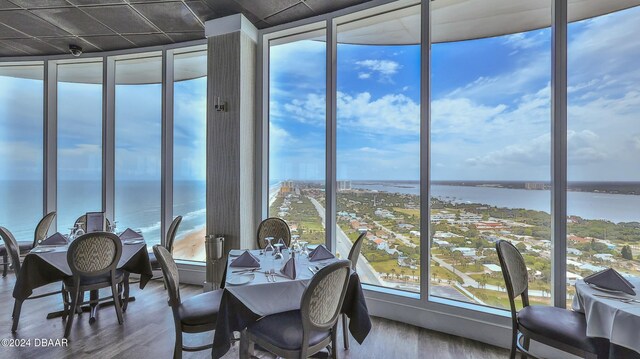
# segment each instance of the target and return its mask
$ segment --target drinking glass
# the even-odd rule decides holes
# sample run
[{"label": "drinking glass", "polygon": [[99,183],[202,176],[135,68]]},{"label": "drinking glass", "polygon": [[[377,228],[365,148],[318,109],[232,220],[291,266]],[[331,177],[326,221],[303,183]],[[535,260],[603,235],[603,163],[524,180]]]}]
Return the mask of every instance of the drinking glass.
[{"label": "drinking glass", "polygon": [[[267,242],[267,245],[264,250],[265,250],[265,254],[267,252],[273,252],[274,250],[274,246],[272,245],[274,238],[272,237],[265,237],[265,241]],[[271,253],[272,256],[275,253]]]},{"label": "drinking glass", "polygon": [[310,255],[309,254],[308,246],[308,242],[306,241],[301,241],[300,244],[302,246],[301,255],[306,256]]},{"label": "drinking glass", "polygon": [[274,257],[276,260],[280,260],[283,258],[282,249],[282,247],[285,245],[282,243],[277,243],[273,245],[276,247],[274,255]]}]

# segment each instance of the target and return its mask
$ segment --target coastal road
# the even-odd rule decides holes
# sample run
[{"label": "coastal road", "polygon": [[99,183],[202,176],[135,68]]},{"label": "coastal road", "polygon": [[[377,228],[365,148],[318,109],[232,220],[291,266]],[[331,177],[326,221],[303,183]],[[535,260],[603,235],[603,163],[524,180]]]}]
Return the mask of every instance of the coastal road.
[{"label": "coastal road", "polygon": [[[359,260],[358,259],[357,270],[358,274],[362,280],[362,282],[370,284],[391,287],[395,287],[393,283],[388,283],[381,278],[364,256],[361,256]],[[340,253],[341,257],[346,259],[350,250],[352,243],[342,229],[338,225],[337,237],[336,235],[337,246],[336,251]],[[325,209],[314,197],[308,197],[315,207],[321,219],[323,227],[325,227]]]}]

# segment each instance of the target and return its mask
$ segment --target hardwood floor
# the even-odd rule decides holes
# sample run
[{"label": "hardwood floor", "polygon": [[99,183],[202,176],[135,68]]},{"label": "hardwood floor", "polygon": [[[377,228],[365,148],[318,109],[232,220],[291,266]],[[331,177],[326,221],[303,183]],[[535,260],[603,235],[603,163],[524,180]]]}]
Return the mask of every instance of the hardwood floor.
[{"label": "hardwood floor", "polygon": [[[13,306],[12,292],[15,280],[12,272],[5,278],[0,279],[0,339],[11,338],[31,339],[31,347],[14,348],[0,347],[0,358],[128,358],[163,359],[172,357],[174,340],[173,320],[162,283],[154,280],[142,291],[135,284],[131,294],[136,296],[136,301],[131,303],[124,317],[124,325],[118,325],[114,309],[110,307],[101,308],[96,322],[92,325],[88,324],[89,314],[85,313],[75,318],[68,347],[35,347],[35,339],[59,339],[63,337],[64,323],[60,318],[48,320],[44,317],[48,312],[62,309],[59,295],[24,302],[17,334],[11,335],[11,310]],[[379,318],[372,318],[373,329],[363,345],[358,345],[352,337],[350,350],[344,351],[341,341],[338,347],[339,358],[416,358],[439,359],[478,358],[487,359],[508,357],[508,351],[470,340]],[[199,345],[212,340],[212,334],[185,335],[185,345]],[[201,287],[181,286],[181,294],[184,299],[202,292]],[[194,353],[184,353],[184,358],[210,358],[210,350]],[[238,358],[237,343],[224,358]],[[59,290],[59,283],[40,289]],[[260,358],[274,358],[270,354],[258,353]]]}]

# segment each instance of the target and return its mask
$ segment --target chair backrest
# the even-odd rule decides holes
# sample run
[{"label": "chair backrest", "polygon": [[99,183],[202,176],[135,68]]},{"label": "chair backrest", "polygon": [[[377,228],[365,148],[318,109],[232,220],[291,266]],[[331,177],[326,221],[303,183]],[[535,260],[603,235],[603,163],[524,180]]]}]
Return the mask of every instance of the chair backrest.
[{"label": "chair backrest", "polygon": [[[80,223],[81,223],[80,228],[82,228],[82,230],[86,232],[87,228],[86,225],[87,219],[86,214],[85,214],[81,216],[75,221],[74,226],[75,227]],[[107,228],[109,228],[111,227],[111,223],[109,219],[107,218],[105,218],[105,223]]]},{"label": "chair backrest", "polygon": [[182,220],[182,216],[177,216],[172,222],[167,232],[165,244],[165,248],[171,253],[173,253],[173,246],[178,228]]},{"label": "chair backrest", "polygon": [[500,264],[504,280],[512,311],[512,315],[515,315],[516,309],[515,304],[515,300],[518,296],[522,296],[523,306],[528,306],[528,274],[526,265],[524,259],[518,249],[510,242],[503,240],[496,241],[496,249]]},{"label": "chair backrest", "polygon": [[164,247],[160,245],[153,245],[153,251],[163,273],[163,277],[169,296],[168,304],[172,307],[177,307],[181,303],[179,287],[179,275],[177,266],[170,252]]},{"label": "chair backrest", "polygon": [[352,269],[355,271],[356,270],[356,266],[360,255],[362,244],[367,232],[363,231],[356,240],[353,244],[351,248],[349,253],[348,258],[351,262]]},{"label": "chair backrest", "polygon": [[37,246],[39,242],[47,238],[48,231],[52,223],[56,216],[56,212],[54,211],[47,214],[41,219],[36,228],[34,234],[33,249]]},{"label": "chair backrest", "polygon": [[288,248],[290,246],[291,238],[291,234],[290,229],[288,225],[284,220],[275,217],[271,217],[266,219],[261,222],[258,228],[257,235],[257,241],[258,247],[262,249],[266,247],[267,243],[264,238],[268,237],[272,237],[276,240],[276,244],[281,237]]},{"label": "chair backrest", "polygon": [[347,289],[350,272],[350,262],[342,260],[331,264],[323,268],[314,275],[309,285],[303,294],[301,302],[301,312],[303,324],[303,332],[308,333],[312,330],[325,330],[334,326],[338,319]]},{"label": "chair backrest", "polygon": [[20,261],[20,255],[19,246],[14,236],[9,230],[4,227],[0,226],[0,237],[2,237],[8,256],[13,268],[14,272],[17,278],[20,269],[21,264]]},{"label": "chair backrest", "polygon": [[91,232],[83,235],[72,241],[69,247],[67,255],[67,261],[74,277],[79,279],[79,276],[91,277],[103,275],[110,272],[115,273],[116,268],[122,254],[122,244],[120,238],[114,234],[106,232]]}]

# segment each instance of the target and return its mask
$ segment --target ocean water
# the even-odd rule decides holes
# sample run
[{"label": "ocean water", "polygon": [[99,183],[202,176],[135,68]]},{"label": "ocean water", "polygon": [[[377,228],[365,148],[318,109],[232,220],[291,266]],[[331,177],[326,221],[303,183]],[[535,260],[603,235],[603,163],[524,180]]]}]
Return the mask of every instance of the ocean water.
[{"label": "ocean water", "polygon": [[[542,211],[550,213],[551,194],[549,190],[534,190],[444,185],[431,185],[431,196],[457,203],[479,203],[508,208],[521,208]],[[571,192],[567,192],[567,211],[569,215],[575,215],[587,219],[602,219],[614,222],[627,222],[640,221],[640,195],[633,195],[581,192]],[[372,190],[418,195],[420,188],[417,182],[359,182],[353,181],[351,187]]]},{"label": "ocean water", "polygon": [[[141,231],[149,244],[160,243],[160,181],[117,181],[116,186],[116,198],[115,219],[119,232],[130,227]],[[42,216],[42,184],[37,181],[0,181],[0,226],[6,227],[20,240],[32,240],[35,227]],[[58,232],[68,233],[76,218],[89,211],[99,211],[101,207],[100,183],[96,181],[60,181],[58,188]],[[174,216],[183,215],[183,220],[178,232],[178,238],[189,232],[204,227],[206,220],[206,181],[174,181]]]}]

